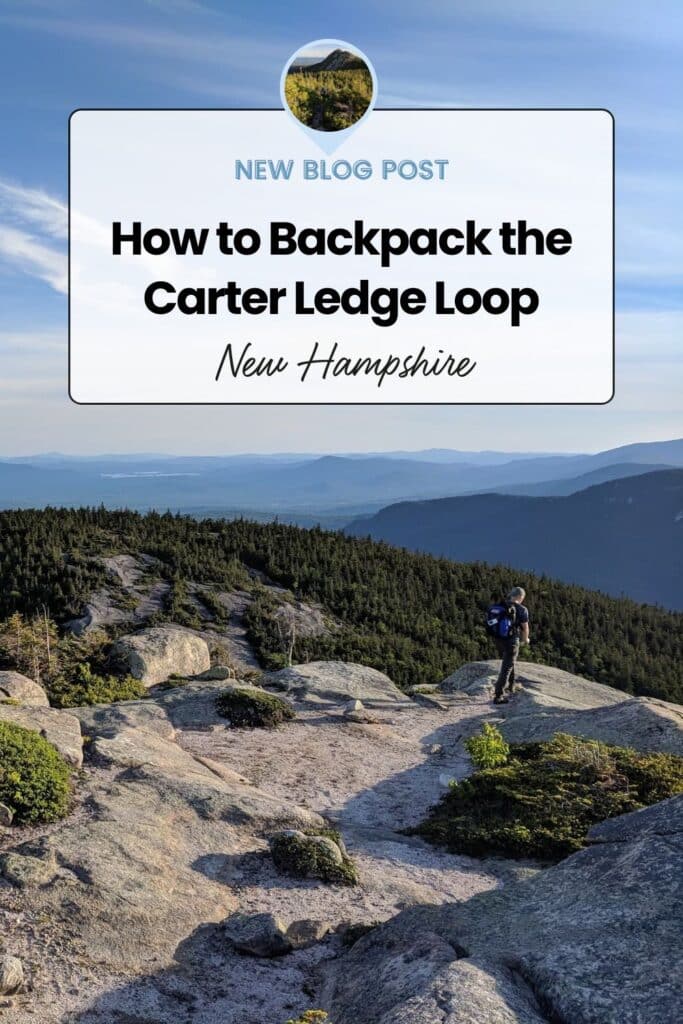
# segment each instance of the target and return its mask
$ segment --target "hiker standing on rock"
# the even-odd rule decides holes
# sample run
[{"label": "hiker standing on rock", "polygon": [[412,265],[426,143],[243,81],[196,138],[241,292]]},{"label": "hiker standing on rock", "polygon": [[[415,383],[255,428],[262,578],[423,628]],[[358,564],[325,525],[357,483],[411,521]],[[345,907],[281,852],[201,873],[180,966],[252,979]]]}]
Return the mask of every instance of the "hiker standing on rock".
[{"label": "hiker standing on rock", "polygon": [[529,611],[524,605],[525,591],[522,587],[517,586],[512,588],[504,602],[491,605],[488,610],[486,623],[488,632],[495,640],[498,653],[502,660],[500,672],[496,683],[494,699],[495,704],[507,703],[509,698],[505,693],[514,694],[515,678],[515,666],[521,643],[529,644]]}]

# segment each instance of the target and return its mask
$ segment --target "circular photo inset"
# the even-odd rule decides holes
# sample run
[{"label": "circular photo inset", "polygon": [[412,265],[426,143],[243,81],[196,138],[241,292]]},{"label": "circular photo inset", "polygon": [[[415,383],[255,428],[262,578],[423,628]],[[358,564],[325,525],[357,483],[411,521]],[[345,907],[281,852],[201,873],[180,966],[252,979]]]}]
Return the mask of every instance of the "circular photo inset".
[{"label": "circular photo inset", "polygon": [[337,132],[347,129],[362,119],[372,106],[375,90],[375,78],[368,61],[360,51],[348,44],[337,40],[320,40],[305,45],[292,57],[283,74],[283,99],[293,116],[306,127],[323,132]]}]

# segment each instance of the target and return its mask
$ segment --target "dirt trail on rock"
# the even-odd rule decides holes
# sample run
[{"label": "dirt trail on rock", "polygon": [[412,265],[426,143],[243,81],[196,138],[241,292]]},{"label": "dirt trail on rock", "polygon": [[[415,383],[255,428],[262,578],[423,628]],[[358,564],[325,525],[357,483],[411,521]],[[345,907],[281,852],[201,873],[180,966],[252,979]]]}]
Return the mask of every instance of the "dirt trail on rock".
[{"label": "dirt trail on rock", "polygon": [[448,779],[464,777],[470,769],[461,741],[465,723],[488,714],[491,705],[484,699],[465,700],[449,695],[440,708],[411,705],[377,715],[378,724],[364,725],[347,722],[341,709],[298,706],[298,719],[278,731],[180,728],[175,735],[180,745],[196,756],[207,757],[245,775],[264,792],[314,810],[336,824],[359,868],[362,884],[354,890],[289,879],[276,873],[264,843],[255,842],[251,854],[232,866],[231,881],[239,886],[240,905],[248,911],[270,910],[288,920],[303,916],[325,918],[336,924],[343,920],[368,923],[385,919],[408,905],[463,900],[497,885],[518,871],[518,866],[503,860],[478,860],[437,850],[415,837],[404,836],[400,831],[419,822],[444,792]]},{"label": "dirt trail on rock", "polygon": [[[182,768],[182,758],[191,753],[198,767],[247,777],[254,787],[253,800],[268,798],[322,814],[337,825],[360,872],[360,885],[350,888],[283,876],[274,869],[265,833],[228,818],[212,823],[196,822],[194,841],[199,849],[190,866],[202,894],[224,886],[226,897],[244,913],[273,912],[287,924],[303,918],[326,920],[334,930],[345,922],[372,925],[414,905],[460,902],[516,879],[524,868],[513,862],[452,856],[400,831],[421,820],[452,778],[461,778],[469,769],[461,737],[493,710],[485,697],[439,696],[439,705],[401,700],[373,710],[376,724],[350,723],[340,705],[294,702],[299,717],[275,731],[230,729],[215,713],[215,695],[222,683],[177,688],[147,700],[93,712],[85,719],[86,731],[100,733],[105,718],[113,739],[95,742],[99,751],[119,751],[120,775],[92,760],[87,765],[90,792],[102,794],[107,786],[144,785],[145,773],[154,772],[154,757],[163,757],[167,781],[156,795],[165,802],[182,798],[189,767]],[[279,1024],[315,1005],[319,964],[340,954],[341,938],[332,934],[316,946],[263,962],[237,953],[227,944],[216,913],[211,920],[202,912],[199,926],[187,919],[186,934],[170,959],[158,957],[158,968],[149,973],[149,957],[120,975],[103,966],[97,971],[88,955],[74,962],[69,931],[57,922],[43,922],[44,937],[31,939],[32,918],[21,893],[6,893],[4,925],[23,934],[17,949],[41,979],[34,995],[22,996],[0,1019],[25,1024],[36,1020],[49,1024]],[[126,770],[126,743],[130,743],[143,769]],[[138,822],[147,812],[126,803],[126,812]],[[191,821],[184,797],[176,812]],[[54,832],[75,827],[67,821]],[[180,906],[186,894],[176,893]]]}]

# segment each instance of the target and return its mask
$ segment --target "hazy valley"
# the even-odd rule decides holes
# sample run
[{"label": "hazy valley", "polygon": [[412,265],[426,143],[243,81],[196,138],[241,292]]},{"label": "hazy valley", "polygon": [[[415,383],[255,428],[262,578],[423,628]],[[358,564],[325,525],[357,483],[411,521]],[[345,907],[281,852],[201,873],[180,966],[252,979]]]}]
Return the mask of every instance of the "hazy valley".
[{"label": "hazy valley", "polygon": [[[522,571],[532,570],[670,607],[680,606],[675,577],[680,556],[679,478],[658,473],[629,488],[617,483],[612,491],[607,483],[683,466],[682,440],[631,445],[591,455],[471,452],[444,449],[412,452],[326,455],[302,454],[217,456],[113,455],[83,457],[54,454],[0,460],[0,508],[23,508],[95,506],[181,512],[196,516],[273,520],[367,534],[401,545],[459,559],[501,562]],[[423,502],[429,499],[447,499],[434,505],[390,507],[400,502]],[[533,503],[495,497],[487,493],[537,498]],[[570,502],[539,500],[574,495]],[[628,533],[628,549],[615,550]],[[505,527],[508,516],[515,517],[512,528]]]}]

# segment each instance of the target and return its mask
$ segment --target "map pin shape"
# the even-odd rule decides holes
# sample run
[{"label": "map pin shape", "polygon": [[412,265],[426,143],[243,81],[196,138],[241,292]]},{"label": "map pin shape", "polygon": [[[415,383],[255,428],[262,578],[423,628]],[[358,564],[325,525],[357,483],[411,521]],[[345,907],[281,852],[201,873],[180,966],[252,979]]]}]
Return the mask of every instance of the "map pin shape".
[{"label": "map pin shape", "polygon": [[[372,113],[377,95],[377,77],[371,62],[358,48],[342,40],[332,39],[319,39],[306,44],[294,52],[283,68],[280,83],[280,93],[282,104],[289,116],[314,144],[329,155],[355,132],[357,128]],[[358,117],[346,126],[335,129],[322,127],[325,122],[329,123],[329,114],[334,112],[339,120],[352,119],[359,110],[358,100],[355,104],[348,94],[352,89],[340,93],[340,75],[370,75],[371,94],[366,107]],[[297,88],[305,95],[305,101],[296,103]],[[307,119],[302,120],[292,108],[290,99],[300,115]],[[311,89],[306,89],[308,75],[311,80]],[[288,78],[290,74],[297,77],[290,80],[288,90]],[[323,83],[329,74],[329,86]]]}]

